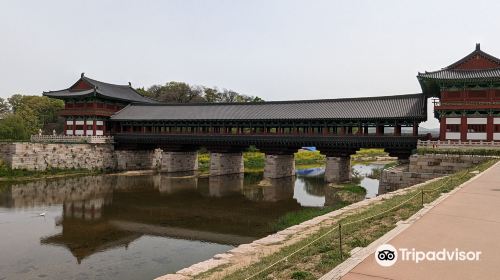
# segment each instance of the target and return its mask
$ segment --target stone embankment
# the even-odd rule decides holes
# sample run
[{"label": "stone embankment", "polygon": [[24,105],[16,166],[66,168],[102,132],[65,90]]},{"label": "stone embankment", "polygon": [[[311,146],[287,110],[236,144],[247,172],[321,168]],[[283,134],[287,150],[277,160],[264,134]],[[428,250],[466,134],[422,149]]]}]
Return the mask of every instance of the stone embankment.
[{"label": "stone embankment", "polygon": [[121,171],[128,170],[157,169],[168,172],[196,170],[198,165],[197,156],[197,152],[165,152],[160,149],[139,151],[115,150],[113,144],[69,144],[27,143],[0,143],[0,157],[11,169],[22,169],[36,171],[43,171],[49,169],[76,169],[99,170],[116,170]]},{"label": "stone embankment", "polygon": [[463,169],[476,165],[487,159],[487,157],[479,156],[465,155],[428,154],[430,155],[414,155],[410,157],[409,163],[403,164],[387,169],[382,172],[379,189],[386,191],[394,190],[406,187],[426,181],[430,179],[440,177],[444,175],[451,174]]}]

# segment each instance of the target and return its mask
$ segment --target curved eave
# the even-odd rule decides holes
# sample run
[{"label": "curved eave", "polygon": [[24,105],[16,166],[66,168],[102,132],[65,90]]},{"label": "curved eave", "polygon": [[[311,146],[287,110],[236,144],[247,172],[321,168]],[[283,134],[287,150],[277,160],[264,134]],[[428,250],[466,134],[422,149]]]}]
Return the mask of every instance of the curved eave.
[{"label": "curved eave", "polygon": [[123,103],[152,104],[157,104],[155,103],[150,103],[155,101],[154,100],[150,101],[151,100],[139,101],[126,99],[113,97],[103,94],[97,90],[98,91],[92,90],[91,91],[73,92],[55,93],[57,92],[46,92],[42,93],[43,96],[47,96],[47,97],[65,100],[74,99],[78,99],[85,98],[91,96],[97,96],[104,99],[125,102]]},{"label": "curved eave", "polygon": [[80,98],[84,98],[89,96],[93,96],[97,93],[93,90],[87,90],[89,91],[73,92],[60,92],[62,93],[54,92],[46,92],[42,93],[42,95],[47,97],[65,100],[69,99]]},{"label": "curved eave", "polygon": [[417,78],[424,94],[428,97],[440,97],[440,93],[441,85],[445,84],[449,84],[451,85],[456,84],[479,83],[483,83],[500,82],[500,77],[495,77],[473,78],[449,79],[435,78],[418,75]]}]

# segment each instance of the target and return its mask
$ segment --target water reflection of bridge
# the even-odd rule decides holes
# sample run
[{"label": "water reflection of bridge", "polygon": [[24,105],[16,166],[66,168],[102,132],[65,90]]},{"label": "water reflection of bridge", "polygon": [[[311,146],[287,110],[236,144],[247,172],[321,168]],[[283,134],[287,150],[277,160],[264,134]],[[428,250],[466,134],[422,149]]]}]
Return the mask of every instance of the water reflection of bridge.
[{"label": "water reflection of bridge", "polygon": [[[63,246],[69,249],[78,261],[97,252],[117,247],[127,247],[130,243],[144,235],[196,240],[234,245],[244,243],[266,235],[271,231],[270,225],[287,212],[300,210],[301,206],[294,198],[294,179],[288,178],[262,180],[262,175],[244,176],[239,174],[225,176],[198,178],[191,176],[172,177],[164,175],[142,176],[92,176],[33,182],[12,185],[0,193],[0,206],[14,208],[41,207],[51,205],[62,205],[62,216],[57,219],[57,224],[62,227],[61,233],[43,238],[40,243]],[[306,187],[311,191],[320,196],[323,188]],[[320,180],[322,187],[324,182]]]}]

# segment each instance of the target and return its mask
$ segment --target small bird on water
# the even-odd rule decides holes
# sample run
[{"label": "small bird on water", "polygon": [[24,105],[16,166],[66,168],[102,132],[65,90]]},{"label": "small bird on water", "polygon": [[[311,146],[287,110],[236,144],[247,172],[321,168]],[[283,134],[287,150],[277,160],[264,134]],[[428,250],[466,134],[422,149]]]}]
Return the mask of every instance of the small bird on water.
[{"label": "small bird on water", "polygon": [[45,216],[46,214],[46,212],[41,213],[38,215],[42,216]]}]

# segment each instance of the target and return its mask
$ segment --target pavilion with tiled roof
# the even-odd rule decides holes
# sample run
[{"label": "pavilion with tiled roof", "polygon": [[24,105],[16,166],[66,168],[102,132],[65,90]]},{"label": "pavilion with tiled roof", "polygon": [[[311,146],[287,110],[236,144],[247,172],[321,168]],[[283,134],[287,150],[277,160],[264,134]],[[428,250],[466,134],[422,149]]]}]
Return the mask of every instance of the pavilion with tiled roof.
[{"label": "pavilion with tiled roof", "polygon": [[419,73],[417,76],[423,92],[426,96],[439,98],[435,105],[435,115],[440,121],[440,140],[481,141],[500,141],[500,59],[482,51],[478,43],[474,51],[456,62],[438,71]]},{"label": "pavilion with tiled roof", "polygon": [[142,95],[132,88],[130,83],[127,85],[116,85],[95,80],[87,77],[82,73],[80,79],[70,87],[62,90],[44,92],[43,95],[48,97],[60,99],[65,101],[65,107],[60,114],[65,117],[65,127],[64,131],[65,135],[75,135],[96,136],[109,134],[109,128],[106,123],[109,117],[129,104],[137,102],[148,104],[153,104],[158,102]]}]

